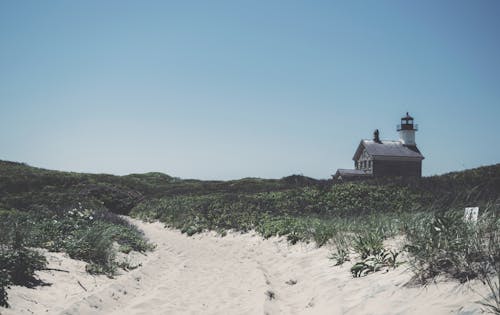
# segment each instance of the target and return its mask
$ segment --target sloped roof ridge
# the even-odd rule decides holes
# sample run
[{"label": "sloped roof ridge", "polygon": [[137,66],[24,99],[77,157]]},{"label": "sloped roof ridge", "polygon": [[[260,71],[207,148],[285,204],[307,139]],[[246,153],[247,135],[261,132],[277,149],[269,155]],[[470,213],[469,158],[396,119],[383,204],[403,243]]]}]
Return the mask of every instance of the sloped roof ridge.
[{"label": "sloped roof ridge", "polygon": [[411,158],[424,159],[423,155],[420,152],[416,146],[407,146],[403,144],[403,142],[395,140],[382,140],[381,143],[376,142],[373,140],[363,139],[358,147],[354,156],[353,160],[357,159],[361,153],[362,148],[366,149],[367,153],[373,156],[397,157],[406,158]]},{"label": "sloped roof ridge", "polygon": [[[384,142],[402,143],[401,140],[395,140],[381,139],[382,144],[384,144]],[[376,142],[372,139],[364,139],[361,141],[367,142],[371,142],[375,143]]]}]

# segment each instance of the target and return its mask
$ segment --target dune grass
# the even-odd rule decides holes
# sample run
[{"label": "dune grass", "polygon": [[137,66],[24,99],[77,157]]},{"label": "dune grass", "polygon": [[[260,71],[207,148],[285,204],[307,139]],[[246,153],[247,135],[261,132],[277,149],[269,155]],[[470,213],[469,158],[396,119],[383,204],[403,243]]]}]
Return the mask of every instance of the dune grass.
[{"label": "dune grass", "polygon": [[[13,283],[12,263],[16,258],[6,254],[14,244],[11,236],[22,230],[22,245],[18,249],[21,259],[33,264],[25,268],[31,276],[43,266],[43,261],[32,248],[37,247],[66,252],[72,257],[88,262],[87,271],[112,275],[117,267],[114,257],[116,245],[121,252],[150,250],[151,246],[140,232],[116,214],[127,214],[147,220],[158,220],[189,235],[208,230],[218,231],[223,236],[226,230],[244,231],[254,230],[264,237],[283,236],[290,242],[314,242],[319,246],[334,244],[333,258],[337,264],[353,261],[353,276],[361,276],[383,268],[397,266],[399,252],[388,250],[380,245],[388,238],[398,235],[405,235],[411,264],[420,282],[424,282],[442,273],[462,281],[475,277],[497,289],[494,277],[498,272],[498,238],[494,231],[498,229],[498,207],[492,206],[500,197],[500,164],[459,172],[419,179],[392,178],[340,183],[294,175],[278,179],[247,178],[233,181],[212,181],[184,180],[159,173],[135,174],[124,176],[62,172],[39,169],[20,163],[0,161],[0,210],[0,240],[0,253],[4,258],[0,262],[0,303],[7,303],[5,287]],[[489,210],[475,226],[464,223],[461,218],[463,207],[469,204]],[[488,303],[498,303],[498,294],[487,298]]]},{"label": "dune grass", "polygon": [[89,273],[113,276],[119,266],[115,259],[115,243],[119,245],[118,249],[125,252],[132,250],[143,252],[153,249],[153,245],[147,242],[141,232],[121,218],[116,215],[103,210],[99,211],[90,210],[81,206],[58,214],[47,212],[22,212],[15,210],[0,210],[0,231],[2,231],[0,238],[0,305],[8,307],[6,289],[11,285],[33,286],[39,283],[34,272],[44,269],[46,264],[45,258],[35,248],[44,248],[50,251],[66,252],[71,258],[83,260],[88,263],[86,269]]}]

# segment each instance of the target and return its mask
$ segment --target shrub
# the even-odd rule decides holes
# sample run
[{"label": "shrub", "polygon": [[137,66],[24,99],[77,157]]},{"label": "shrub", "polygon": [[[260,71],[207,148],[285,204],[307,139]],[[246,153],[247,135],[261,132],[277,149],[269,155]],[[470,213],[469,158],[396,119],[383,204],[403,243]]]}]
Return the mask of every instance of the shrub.
[{"label": "shrub", "polygon": [[87,268],[93,273],[104,273],[111,275],[115,270],[113,242],[117,242],[121,251],[126,252],[133,250],[141,252],[150,250],[154,247],[146,241],[142,232],[122,218],[113,213],[102,209],[92,210],[79,203],[78,207],[56,213],[43,211],[37,212],[0,211],[0,228],[7,233],[1,234],[0,241],[14,243],[15,235],[22,235],[22,245],[45,248],[52,251],[65,251],[73,258],[81,259],[93,266]]},{"label": "shrub", "polygon": [[9,288],[10,280],[9,274],[7,270],[5,269],[0,269],[0,306],[4,307],[8,307],[9,305],[7,301],[7,294],[6,290]]},{"label": "shrub", "polygon": [[33,250],[25,248],[9,248],[9,249],[0,250],[0,268],[8,273],[8,278],[11,283],[16,285],[33,286],[37,284],[38,282],[34,275],[36,271],[45,268],[46,264],[46,260],[44,256]]},{"label": "shrub", "polygon": [[490,297],[483,297],[483,301],[479,302],[491,312],[495,314],[500,314],[500,215],[498,207],[495,211],[483,215],[479,223],[479,227],[476,232],[475,245],[477,256],[483,259],[475,259],[475,264],[479,266],[474,269],[477,269],[480,280],[487,285],[490,293]]},{"label": "shrub", "polygon": [[498,213],[487,212],[482,215],[477,223],[466,223],[462,218],[462,211],[449,211],[423,215],[419,219],[407,223],[406,234],[407,243],[405,248],[411,255],[411,262],[419,280],[425,282],[439,274],[445,274],[464,282],[470,279],[479,277],[484,281],[499,269],[500,253],[499,236],[500,222],[498,218]]},{"label": "shrub", "polygon": [[35,276],[35,272],[46,267],[46,261],[45,257],[36,251],[25,247],[25,243],[23,226],[14,220],[10,229],[3,229],[2,239],[0,241],[0,306],[8,306],[7,299],[7,294],[6,290],[11,284],[32,287],[40,282]]},{"label": "shrub", "polygon": [[315,226],[313,233],[313,238],[316,243],[318,247],[320,247],[324,245],[335,235],[336,231],[334,226],[328,222],[319,221]]},{"label": "shrub", "polygon": [[353,248],[355,252],[359,254],[362,259],[366,259],[369,256],[381,254],[379,253],[383,251],[383,237],[379,233],[372,231],[367,231],[362,234],[358,235],[354,239],[353,244]]},{"label": "shrub", "polygon": [[113,275],[116,269],[114,262],[115,254],[113,248],[113,231],[108,225],[101,223],[92,224],[88,229],[83,230],[79,230],[74,234],[69,237],[65,245],[65,249],[71,258],[83,260],[90,263],[91,267],[87,268],[87,271],[94,273],[104,273],[109,275]]},{"label": "shrub", "polygon": [[409,223],[406,230],[407,245],[405,247],[412,257],[412,264],[420,280],[424,282],[428,279],[432,278],[441,273],[448,274],[462,281],[478,276],[470,267],[467,260],[475,255],[472,240],[473,232],[472,227],[464,222],[459,212],[454,212],[450,211],[431,215],[424,215],[420,219]]},{"label": "shrub", "polygon": [[385,267],[390,267],[395,268],[400,264],[397,262],[397,258],[400,252],[393,251],[389,251],[384,249],[378,253],[365,258],[361,261],[356,263],[351,269],[351,274],[355,277],[360,277],[368,274],[369,273],[378,271]]},{"label": "shrub", "polygon": [[389,212],[399,211],[412,208],[418,201],[418,197],[406,187],[386,184],[387,185],[377,185],[361,183],[347,183],[345,184],[335,185],[325,194],[325,201],[328,208],[339,214],[347,215],[367,213],[371,211],[384,212]]},{"label": "shrub", "polygon": [[127,253],[133,250],[140,252],[144,252],[149,251],[154,249],[154,245],[148,242],[144,237],[143,233],[138,230],[134,225],[133,228],[126,226],[109,224],[105,224],[108,228],[112,235],[112,239],[117,242],[120,246],[120,251]]},{"label": "shrub", "polygon": [[332,238],[332,242],[334,246],[334,252],[330,255],[329,259],[335,260],[335,265],[341,265],[345,262],[350,260],[350,255],[349,257],[350,249],[350,240],[346,234],[344,233],[338,233]]},{"label": "shrub", "polygon": [[489,289],[491,294],[491,298],[483,297],[483,301],[479,302],[481,304],[486,307],[489,312],[499,315],[500,313],[500,273],[497,271],[496,277],[488,277],[484,280]]},{"label": "shrub", "polygon": [[3,245],[0,243],[0,269],[6,270],[8,274],[10,283],[17,285],[34,285],[37,281],[34,276],[34,272],[45,267],[46,263],[45,257],[36,251],[25,247],[26,243],[25,235],[27,234],[25,228],[18,221],[14,221],[12,230],[7,230]]}]

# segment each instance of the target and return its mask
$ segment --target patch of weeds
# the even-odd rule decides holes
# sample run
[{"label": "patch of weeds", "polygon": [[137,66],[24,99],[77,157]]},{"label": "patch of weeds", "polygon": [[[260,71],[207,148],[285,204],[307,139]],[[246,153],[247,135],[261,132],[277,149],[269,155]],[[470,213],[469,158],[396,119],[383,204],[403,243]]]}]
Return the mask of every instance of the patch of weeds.
[{"label": "patch of weeds", "polygon": [[14,221],[13,226],[13,231],[6,231],[0,243],[0,306],[8,306],[7,298],[8,298],[6,291],[10,284],[32,287],[42,282],[35,277],[35,272],[46,267],[46,261],[45,257],[36,251],[25,247],[24,231],[18,223]]},{"label": "patch of weeds", "polygon": [[114,262],[115,254],[112,244],[113,244],[113,230],[107,224],[97,223],[84,230],[79,230],[67,241],[65,250],[71,258],[83,260],[90,263],[89,264],[86,269],[88,272],[93,274],[102,273],[109,275],[113,275],[116,269]]},{"label": "patch of weeds", "polygon": [[490,297],[483,297],[483,300],[478,303],[485,306],[487,310],[493,314],[500,315],[500,273],[497,273],[496,282],[493,277],[488,277],[484,280],[491,294]]},{"label": "patch of weeds", "polygon": [[410,254],[410,262],[416,274],[414,280],[418,283],[426,283],[437,275],[446,275],[463,283],[471,279],[477,278],[487,286],[490,294],[480,302],[490,311],[494,313],[500,309],[500,286],[497,281],[500,281],[500,212],[497,207],[483,212],[476,223],[463,222],[463,211],[453,211],[436,213],[423,216],[418,220],[410,221],[406,230],[407,250]]},{"label": "patch of weeds", "polygon": [[297,284],[298,281],[294,279],[290,279],[285,282],[287,285],[292,285],[290,286]]},{"label": "patch of weeds", "polygon": [[185,225],[181,230],[181,232],[186,234],[188,236],[192,236],[195,234],[200,233],[204,230],[203,229],[201,226],[195,225]]},{"label": "patch of weeds", "polygon": [[7,301],[8,298],[6,290],[9,288],[10,281],[10,277],[8,271],[5,269],[0,269],[0,306],[5,307],[9,307],[9,305]]},{"label": "patch of weeds", "polygon": [[127,271],[133,270],[138,268],[142,266],[142,264],[140,263],[136,265],[133,265],[129,262],[125,261],[117,264],[117,267]]},{"label": "patch of weeds", "polygon": [[333,244],[335,247],[334,252],[332,252],[329,258],[335,261],[335,266],[337,266],[341,265],[347,261],[350,261],[350,241],[346,235],[347,234],[339,233],[334,236],[332,240]]},{"label": "patch of weeds", "polygon": [[223,237],[227,236],[227,230],[223,229],[219,229],[217,232],[217,234],[221,237]]},{"label": "patch of weeds", "polygon": [[397,259],[401,252],[393,250],[388,250],[390,251],[385,251],[384,260],[388,267],[392,267],[394,269],[398,267],[400,265],[405,263],[406,262],[398,261]]},{"label": "patch of weeds", "polygon": [[12,248],[7,250],[0,250],[0,265],[3,270],[6,270],[9,276],[9,280],[12,284],[32,287],[39,283],[39,280],[34,277],[35,271],[45,268],[46,264],[46,260],[44,256],[33,250],[26,248]]},{"label": "patch of weeds", "polygon": [[351,274],[355,277],[359,277],[367,275],[368,273],[380,271],[382,268],[389,267],[395,268],[400,264],[397,259],[399,252],[383,250],[381,252],[375,255],[372,255],[355,264],[351,269]]},{"label": "patch of weeds", "polygon": [[294,245],[300,241],[301,239],[300,235],[297,232],[293,231],[291,233],[287,235],[287,241]]},{"label": "patch of weeds", "polygon": [[133,249],[130,245],[126,244],[122,245],[119,245],[118,250],[120,252],[125,254],[129,254]]},{"label": "patch of weeds", "polygon": [[318,247],[320,247],[324,245],[334,236],[336,231],[335,231],[334,227],[326,222],[321,222],[318,224],[316,224],[313,234],[313,238],[316,243]]},{"label": "patch of weeds", "polygon": [[[488,288],[490,293],[488,297],[483,297],[483,301],[479,302],[490,312],[494,314],[500,314],[500,221],[499,214],[497,211],[495,214],[485,214],[479,223],[481,227],[478,231],[476,241],[476,245],[477,251],[481,253],[484,258],[480,263],[479,274],[479,278]],[[483,240],[482,242],[478,242],[478,240]]]},{"label": "patch of weeds", "polygon": [[355,252],[359,254],[362,259],[366,259],[370,256],[377,255],[383,251],[383,236],[379,233],[371,231],[367,232],[358,235],[354,238],[352,246]]},{"label": "patch of weeds", "polygon": [[135,251],[142,252],[153,250],[155,246],[147,241],[144,237],[144,235],[135,228],[130,228],[127,226],[115,225],[107,223],[107,225],[112,233],[112,237],[120,246],[119,250],[122,252],[127,253],[133,250]]},{"label": "patch of weeds", "polygon": [[116,273],[117,266],[116,264],[102,265],[94,263],[88,263],[85,267],[85,271],[90,274],[95,275],[106,275],[110,278],[114,278],[113,277]]},{"label": "patch of weeds", "polygon": [[269,300],[272,300],[276,298],[276,295],[274,291],[268,290],[265,293],[265,294]]},{"label": "patch of weeds", "polygon": [[440,274],[446,274],[462,282],[478,277],[478,272],[477,268],[484,259],[484,256],[474,243],[481,243],[478,238],[480,234],[481,225],[473,226],[463,221],[461,213],[456,210],[432,215],[424,215],[416,220],[408,222],[406,229],[406,235],[407,243],[405,248],[410,254],[411,260],[411,264],[416,274],[418,281],[424,283]]},{"label": "patch of weeds", "polygon": [[[140,252],[151,250],[155,247],[145,239],[143,233],[120,216],[101,209],[93,210],[86,208],[81,204],[69,210],[62,210],[57,213],[42,211],[38,212],[0,211],[0,230],[5,233],[0,234],[0,243],[13,243],[16,236],[22,234],[22,246],[41,247],[53,251],[65,251],[70,257],[88,262],[87,270],[92,273],[101,273],[112,275],[116,269],[114,243],[118,243],[118,250],[127,254],[133,250]],[[19,251],[18,255],[27,254]],[[16,258],[12,256],[9,260]]]}]

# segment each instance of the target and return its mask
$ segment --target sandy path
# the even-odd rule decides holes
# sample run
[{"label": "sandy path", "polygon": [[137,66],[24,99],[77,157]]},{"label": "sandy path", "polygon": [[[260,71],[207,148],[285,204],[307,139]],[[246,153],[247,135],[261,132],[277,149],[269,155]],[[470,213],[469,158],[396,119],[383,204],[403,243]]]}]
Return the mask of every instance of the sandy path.
[{"label": "sandy path", "polygon": [[[158,247],[155,251],[141,258],[143,266],[113,279],[86,275],[82,270],[84,264],[67,258],[60,254],[52,254],[51,265],[57,267],[69,269],[71,273],[43,272],[39,276],[54,285],[32,289],[15,287],[10,292],[10,301],[13,306],[10,310],[0,309],[1,314],[238,314],[473,314],[480,313],[480,307],[474,302],[480,299],[469,287],[453,283],[442,283],[424,288],[407,288],[403,286],[412,275],[403,267],[384,273],[380,272],[363,278],[351,279],[348,263],[341,267],[332,267],[332,262],[327,259],[330,251],[326,248],[317,249],[311,244],[290,245],[282,239],[274,238],[266,240],[251,234],[230,234],[225,237],[207,234],[188,237],[177,231],[166,229],[159,223],[149,223],[133,220]],[[476,290],[485,293],[484,288],[476,285]]]}]

